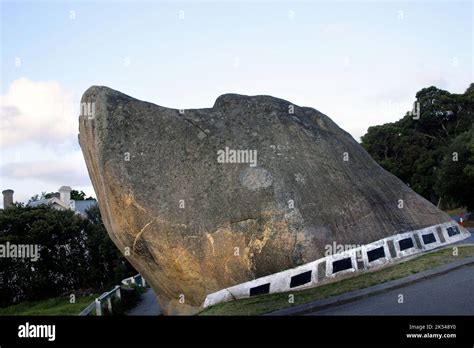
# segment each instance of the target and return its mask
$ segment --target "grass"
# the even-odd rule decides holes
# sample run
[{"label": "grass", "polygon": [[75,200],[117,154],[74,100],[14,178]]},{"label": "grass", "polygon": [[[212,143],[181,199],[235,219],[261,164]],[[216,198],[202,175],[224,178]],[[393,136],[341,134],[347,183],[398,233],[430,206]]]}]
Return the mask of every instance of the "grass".
[{"label": "grass", "polygon": [[[59,297],[37,301],[28,301],[6,307],[0,308],[0,316],[32,316],[41,315],[48,316],[77,315],[97,298],[101,294],[94,294],[81,297],[76,297],[76,303],[69,303],[69,297]],[[130,288],[134,291],[130,293],[126,293],[122,290],[122,301],[118,301],[114,297],[113,302],[113,315],[122,315],[128,310],[134,307],[146,289],[134,285]],[[106,306],[104,304],[103,309],[103,315],[108,315]],[[91,315],[95,315],[95,307],[90,314]]]},{"label": "grass", "polygon": [[[351,278],[347,278],[336,282],[330,283],[311,289],[275,294],[257,296],[218,304],[202,311],[197,315],[260,315],[280,309],[298,305],[325,298],[368,287],[407,276],[416,273],[431,269],[444,264],[450,263],[463,258],[474,256],[474,246],[458,247],[458,256],[454,256],[452,247],[447,248],[421,255],[413,259],[374,271],[367,272]],[[290,304],[288,300],[290,294],[294,294],[294,303]]]},{"label": "grass", "polygon": [[69,297],[60,297],[37,301],[25,302],[6,307],[0,308],[0,315],[25,316],[43,315],[47,316],[72,315],[77,315],[100,295],[95,294],[81,297],[77,297],[75,303],[69,303]]}]

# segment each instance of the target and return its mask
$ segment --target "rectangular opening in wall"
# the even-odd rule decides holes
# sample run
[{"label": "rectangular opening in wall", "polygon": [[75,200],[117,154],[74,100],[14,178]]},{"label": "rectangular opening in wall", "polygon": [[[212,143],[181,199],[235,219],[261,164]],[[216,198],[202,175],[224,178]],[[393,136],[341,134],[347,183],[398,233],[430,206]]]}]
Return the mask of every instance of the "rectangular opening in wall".
[{"label": "rectangular opening in wall", "polygon": [[368,260],[370,262],[371,262],[378,259],[386,257],[385,256],[385,251],[383,246],[375,249],[373,249],[367,252]]},{"label": "rectangular opening in wall", "polygon": [[291,288],[303,285],[310,282],[311,280],[312,271],[308,271],[291,277],[290,285],[290,289]]},{"label": "rectangular opening in wall", "polygon": [[264,294],[268,294],[270,290],[270,283],[266,283],[266,284],[261,285],[250,289],[250,296],[252,296]]},{"label": "rectangular opening in wall", "polygon": [[453,227],[448,227],[447,230],[449,236],[451,237],[455,235],[460,234],[460,232],[457,226],[451,226]]},{"label": "rectangular opening in wall", "polygon": [[414,246],[413,241],[411,237],[400,240],[399,243],[400,251],[401,251],[415,247]]},{"label": "rectangular opening in wall", "polygon": [[348,269],[351,269],[352,267],[352,262],[351,258],[346,258],[336,261],[333,262],[333,273],[334,273]]},{"label": "rectangular opening in wall", "polygon": [[433,233],[428,233],[430,234],[426,234],[422,235],[423,242],[426,246],[426,244],[430,244],[436,242],[436,239]]}]

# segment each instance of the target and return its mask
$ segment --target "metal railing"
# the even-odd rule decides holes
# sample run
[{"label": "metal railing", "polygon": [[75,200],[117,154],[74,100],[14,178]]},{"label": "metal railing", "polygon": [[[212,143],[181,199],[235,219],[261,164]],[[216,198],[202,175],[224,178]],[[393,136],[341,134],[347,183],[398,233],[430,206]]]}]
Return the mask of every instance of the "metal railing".
[{"label": "metal railing", "polygon": [[[116,285],[111,291],[105,292],[101,295],[95,299],[95,301],[90,304],[84,309],[79,313],[79,316],[88,316],[95,308],[95,314],[98,316],[103,316],[103,305],[106,304],[109,313],[112,313],[112,302],[113,298],[121,300],[121,285]],[[130,286],[134,284],[140,287],[145,287],[146,283],[145,279],[139,274],[122,280],[122,284],[126,286]]]},{"label": "metal railing", "polygon": [[145,279],[140,275],[142,274],[138,274],[136,275],[122,280],[122,284],[125,285],[129,286],[133,284],[135,284],[139,286],[146,287],[146,283]]}]

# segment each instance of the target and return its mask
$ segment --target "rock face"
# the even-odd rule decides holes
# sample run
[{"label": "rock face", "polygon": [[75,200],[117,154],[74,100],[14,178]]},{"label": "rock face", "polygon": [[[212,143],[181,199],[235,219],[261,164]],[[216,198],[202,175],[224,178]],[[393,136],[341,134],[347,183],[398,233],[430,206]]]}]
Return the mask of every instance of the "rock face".
[{"label": "rock face", "polygon": [[364,244],[398,233],[449,221],[449,217],[380,167],[353,138],[323,114],[312,108],[295,106],[286,101],[268,96],[248,96],[228,94],[219,97],[212,108],[179,111],[138,100],[109,88],[94,86],[85,91],[81,101],[88,113],[81,115],[79,140],[107,230],[114,242],[153,287],[165,312],[169,314],[193,313],[198,310],[207,294],[233,285],[300,265],[324,257],[326,244]]}]

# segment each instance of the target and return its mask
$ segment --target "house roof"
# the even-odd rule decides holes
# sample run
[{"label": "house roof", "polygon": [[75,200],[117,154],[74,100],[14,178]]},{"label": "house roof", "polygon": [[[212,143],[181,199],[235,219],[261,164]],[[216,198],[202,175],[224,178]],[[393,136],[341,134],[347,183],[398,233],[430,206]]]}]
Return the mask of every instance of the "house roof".
[{"label": "house roof", "polygon": [[[96,200],[70,200],[75,203],[72,206],[75,211],[83,215],[86,215],[86,210],[98,204]],[[43,205],[52,205],[56,204],[66,209],[70,209],[71,207],[65,205],[59,198],[55,197],[41,199],[40,200],[31,202],[27,206],[33,207],[37,207]]]},{"label": "house roof", "polygon": [[59,198],[55,197],[51,197],[51,198],[40,199],[40,200],[28,203],[28,206],[33,207],[37,207],[43,205],[51,205],[56,204],[66,209],[70,208],[62,202]]},{"label": "house roof", "polygon": [[42,199],[35,201],[29,202],[27,205],[31,207],[37,207],[41,205],[48,205],[52,199],[53,198],[44,198],[46,199]]},{"label": "house roof", "polygon": [[82,200],[80,201],[76,200],[75,203],[75,210],[80,213],[85,215],[86,214],[86,210],[98,204],[96,200]]}]

